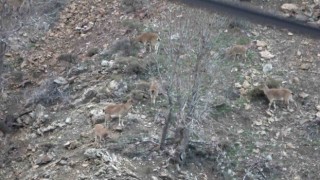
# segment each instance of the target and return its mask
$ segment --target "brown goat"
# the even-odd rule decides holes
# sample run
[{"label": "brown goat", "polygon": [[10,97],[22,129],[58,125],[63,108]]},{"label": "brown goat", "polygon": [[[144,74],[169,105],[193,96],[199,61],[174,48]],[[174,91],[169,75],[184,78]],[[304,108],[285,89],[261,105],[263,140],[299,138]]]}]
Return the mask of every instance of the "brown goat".
[{"label": "brown goat", "polygon": [[145,32],[135,38],[135,41],[142,43],[143,43],[146,50],[147,51],[151,52],[153,49],[157,54],[158,52],[158,51],[161,39],[157,33],[149,32]]},{"label": "brown goat", "polygon": [[294,103],[297,108],[297,105],[294,100],[292,95],[293,93],[289,89],[283,88],[275,88],[269,89],[267,85],[264,85],[263,89],[262,89],[264,93],[267,97],[269,101],[269,106],[268,110],[270,110],[272,103],[274,104],[274,111],[276,108],[275,101],[277,100],[284,101],[286,105],[288,110],[289,110],[289,103],[290,101]]},{"label": "brown goat", "polygon": [[95,142],[96,144],[98,140],[99,142],[99,143],[106,137],[108,136],[108,130],[101,124],[97,124],[94,126]]},{"label": "brown goat", "polygon": [[129,99],[128,99],[126,103],[116,104],[112,104],[107,106],[104,110],[104,111],[106,115],[106,123],[107,121],[107,117],[110,121],[113,118],[118,117],[119,119],[119,126],[124,126],[122,118],[127,115],[127,114],[132,106],[133,102],[133,99],[131,98]]}]

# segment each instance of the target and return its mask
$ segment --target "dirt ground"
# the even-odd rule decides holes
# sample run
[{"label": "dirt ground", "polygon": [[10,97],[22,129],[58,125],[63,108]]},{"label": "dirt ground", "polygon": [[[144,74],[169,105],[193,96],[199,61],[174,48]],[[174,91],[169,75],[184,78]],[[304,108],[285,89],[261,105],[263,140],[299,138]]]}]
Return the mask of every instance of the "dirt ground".
[{"label": "dirt ground", "polygon": [[[85,1],[71,0],[66,2],[54,1],[49,4],[33,2],[35,7],[28,12],[29,18],[19,20],[35,25],[26,25],[16,31],[6,31],[6,40],[10,46],[5,55],[1,84],[0,119],[15,122],[14,132],[9,133],[6,142],[1,140],[0,161],[0,179],[139,179],[143,180],[170,179],[279,179],[310,180],[319,179],[320,95],[320,64],[319,41],[306,36],[292,33],[284,29],[256,24],[240,19],[207,12],[170,1],[136,0],[134,4],[120,0],[99,0]],[[166,94],[160,94],[155,105],[150,102],[148,91],[143,90],[134,95],[137,100],[128,115],[124,117],[124,127],[119,129],[117,119],[109,122],[109,137],[98,146],[94,142],[92,130],[94,122],[104,121],[103,109],[107,104],[125,102],[137,88],[136,83],[142,80],[146,81],[155,76],[167,82],[174,62],[179,64],[179,77],[181,81],[182,97],[187,97],[189,93],[195,54],[203,48],[199,46],[203,35],[208,49],[203,66],[203,77],[198,105],[195,111],[197,115],[190,125],[190,140],[186,153],[186,159],[179,172],[174,164],[167,165],[167,160],[172,156],[174,147],[170,142],[179,123],[177,112],[168,135],[168,144],[164,150],[159,150],[160,139],[169,108]],[[263,82],[291,89],[297,106],[291,104],[288,111],[282,102],[277,102],[277,110],[268,111],[268,101],[258,89]],[[143,52],[141,45],[136,52],[129,40],[144,31],[159,32],[161,39],[160,50],[158,54]],[[225,54],[230,46],[237,44],[244,45],[254,41],[259,43],[248,50],[246,60],[230,57]],[[248,4],[251,6],[280,11],[283,1],[253,1]],[[313,6],[315,1],[305,1],[307,5]],[[301,1],[289,1],[301,5]],[[176,56],[178,61],[173,61]]]}]

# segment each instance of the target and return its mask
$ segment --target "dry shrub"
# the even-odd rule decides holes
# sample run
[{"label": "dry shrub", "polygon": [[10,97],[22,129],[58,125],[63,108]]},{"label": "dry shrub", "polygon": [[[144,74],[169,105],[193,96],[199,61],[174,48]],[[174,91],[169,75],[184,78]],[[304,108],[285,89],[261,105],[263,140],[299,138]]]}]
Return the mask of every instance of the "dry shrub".
[{"label": "dry shrub", "polygon": [[60,57],[59,55],[57,59],[60,61],[63,61],[71,63],[75,63],[77,58],[77,56],[69,53],[65,53],[67,54],[61,54]]},{"label": "dry shrub", "polygon": [[24,106],[28,107],[33,105],[40,104],[46,107],[52,106],[62,102],[69,102],[69,94],[67,90],[62,90],[62,88],[58,88],[61,86],[53,81],[55,79],[49,79],[44,81],[43,81],[39,88],[32,90],[32,93],[28,92],[26,92],[25,96],[27,97],[26,100],[26,105]]},{"label": "dry shrub", "polygon": [[136,56],[140,48],[140,45],[137,43],[129,39],[125,38],[126,39],[121,39],[115,42],[112,47],[111,49],[111,53],[114,54],[118,53],[119,52],[124,56]]},{"label": "dry shrub", "polygon": [[138,11],[140,9],[141,9],[146,6],[147,1],[145,0],[122,0],[121,2],[121,6],[122,10],[126,13],[130,13]]},{"label": "dry shrub", "polygon": [[97,48],[92,48],[88,50],[87,55],[89,57],[95,56],[94,55],[99,53],[99,49]]},{"label": "dry shrub", "polygon": [[264,92],[260,89],[262,86],[258,87],[256,87],[249,91],[247,95],[248,95],[249,98],[253,101],[259,100],[261,99],[265,99],[265,97]]}]

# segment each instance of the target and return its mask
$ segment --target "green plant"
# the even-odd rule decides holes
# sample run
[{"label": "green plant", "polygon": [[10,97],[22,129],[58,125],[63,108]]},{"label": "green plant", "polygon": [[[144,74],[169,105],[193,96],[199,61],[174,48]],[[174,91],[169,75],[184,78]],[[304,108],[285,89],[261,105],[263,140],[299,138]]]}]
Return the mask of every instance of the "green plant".
[{"label": "green plant", "polygon": [[135,20],[127,19],[121,22],[124,27],[126,27],[131,30],[137,30],[138,33],[141,33],[144,29],[145,27],[143,23],[139,21]]},{"label": "green plant", "polygon": [[242,45],[246,45],[250,43],[250,39],[246,36],[241,36],[237,41],[236,45],[237,44]]},{"label": "green plant", "polygon": [[240,96],[242,97],[238,98],[235,102],[235,105],[240,108],[244,107],[245,104],[249,102],[248,101],[245,97]]},{"label": "green plant", "polygon": [[273,79],[274,78],[268,78],[267,82],[266,80],[266,85],[270,88],[279,88],[281,85],[281,81]]}]

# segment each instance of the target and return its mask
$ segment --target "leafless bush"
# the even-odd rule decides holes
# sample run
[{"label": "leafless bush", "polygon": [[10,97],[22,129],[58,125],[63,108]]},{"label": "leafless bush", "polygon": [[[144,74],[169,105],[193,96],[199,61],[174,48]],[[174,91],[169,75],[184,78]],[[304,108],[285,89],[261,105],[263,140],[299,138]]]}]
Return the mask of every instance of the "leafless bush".
[{"label": "leafless bush", "polygon": [[58,12],[62,9],[63,5],[69,0],[52,0],[48,1],[42,0],[38,1],[26,0],[1,0],[0,11],[0,37],[8,38],[15,35],[20,29],[27,28],[31,29],[36,30],[40,33],[47,30],[57,17]]},{"label": "leafless bush", "polygon": [[69,53],[65,53],[67,54],[61,54],[60,57],[59,55],[57,59],[60,61],[63,61],[71,63],[75,63],[77,58],[77,56]]},{"label": "leafless bush", "polygon": [[132,41],[132,40],[125,38],[126,39],[121,39],[115,42],[112,47],[111,50],[111,54],[120,53],[124,56],[136,56],[139,50],[139,44]]},{"label": "leafless bush", "polygon": [[60,85],[54,82],[53,79],[48,79],[43,82],[40,86],[40,87],[36,89],[30,94],[30,92],[26,92],[25,96],[26,98],[26,105],[24,106],[28,107],[32,105],[38,104],[38,103],[46,107],[54,105],[58,103],[64,102],[65,103],[69,102],[69,95],[67,91],[60,88]]},{"label": "leafless bush", "polygon": [[144,7],[146,3],[146,0],[133,0],[127,1],[129,0],[122,0],[122,6],[121,6],[124,12],[125,11],[127,13],[135,12],[140,9]]},{"label": "leafless bush", "polygon": [[[207,98],[208,92],[211,88],[212,80],[211,76],[219,72],[214,72],[215,62],[218,60],[211,56],[211,51],[214,47],[214,38],[219,32],[213,30],[213,27],[225,27],[225,20],[218,17],[214,18],[205,12],[197,10],[193,10],[182,15],[184,16],[172,26],[167,34],[161,35],[169,39],[164,39],[162,44],[168,44],[164,48],[165,55],[167,60],[167,73],[165,78],[171,80],[172,92],[175,98],[175,106],[178,106],[178,112],[183,124],[187,124],[194,119],[199,119],[200,109],[205,110],[206,103],[203,99]],[[177,16],[176,14],[172,14],[172,16]]]},{"label": "leafless bush", "polygon": [[[225,19],[217,16],[215,18],[205,12],[197,10],[191,10],[186,13],[174,12],[170,15],[176,17],[181,15],[181,19],[173,23],[168,27],[169,31],[162,33],[162,44],[164,51],[162,64],[166,67],[164,69],[158,68],[159,74],[165,74],[162,78],[169,82],[170,86],[168,92],[170,111],[164,127],[161,142],[161,149],[163,149],[165,138],[171,123],[177,126],[185,128],[190,131],[190,138],[195,132],[195,125],[200,123],[206,120],[205,114],[210,111],[209,104],[213,102],[214,97],[211,93],[213,86],[213,82],[215,74],[220,73],[216,65],[218,59],[211,54],[214,48],[215,36],[219,33],[219,29],[227,27]],[[186,149],[180,148],[175,150],[183,155]],[[169,16],[167,22],[171,21]],[[178,119],[173,119],[174,115]]]}]

